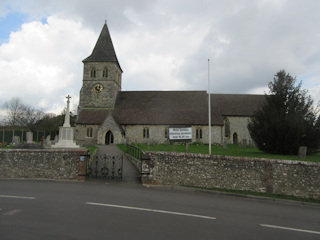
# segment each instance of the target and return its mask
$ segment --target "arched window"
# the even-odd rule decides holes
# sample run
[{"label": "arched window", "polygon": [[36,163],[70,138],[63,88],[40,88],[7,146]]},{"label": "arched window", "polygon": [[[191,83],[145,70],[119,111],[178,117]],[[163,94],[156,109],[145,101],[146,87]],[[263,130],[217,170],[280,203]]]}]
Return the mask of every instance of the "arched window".
[{"label": "arched window", "polygon": [[148,127],[144,127],[143,130],[143,138],[149,138],[149,128]]},{"label": "arched window", "polygon": [[93,128],[91,127],[87,127],[87,137],[93,137]]},{"label": "arched window", "polygon": [[196,131],[196,139],[202,139],[202,128],[197,128]]},{"label": "arched window", "polygon": [[169,137],[169,128],[165,128],[165,138],[168,139]]},{"label": "arched window", "polygon": [[96,76],[96,72],[95,68],[92,68],[91,71],[90,76],[93,78],[97,77]]},{"label": "arched window", "polygon": [[108,77],[108,71],[106,67],[103,69],[102,76],[103,77],[105,78]]},{"label": "arched window", "polygon": [[224,123],[225,133],[225,137],[228,138],[230,137],[230,124],[228,120],[229,119],[225,119]]}]

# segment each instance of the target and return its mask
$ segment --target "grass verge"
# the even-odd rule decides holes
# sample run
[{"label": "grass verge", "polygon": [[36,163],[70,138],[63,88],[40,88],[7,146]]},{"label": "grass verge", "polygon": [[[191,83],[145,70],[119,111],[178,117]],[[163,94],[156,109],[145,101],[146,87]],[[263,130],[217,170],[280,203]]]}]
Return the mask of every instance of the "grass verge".
[{"label": "grass verge", "polygon": [[[306,159],[301,159],[296,155],[282,155],[268,154],[261,151],[256,148],[248,147],[243,148],[239,148],[238,145],[229,144],[226,150],[224,150],[222,145],[212,145],[211,149],[213,155],[220,155],[241,157],[258,158],[276,159],[285,160],[294,160],[314,162],[320,162],[320,153],[310,154],[312,155],[307,155]],[[138,144],[138,147],[144,151],[158,151],[173,152],[173,144],[165,145],[166,144],[150,145],[148,148],[148,144]],[[188,152],[191,153],[209,154],[209,145],[205,144],[194,143],[189,145]],[[175,144],[175,152],[186,152],[186,148],[185,144]],[[122,144],[117,145],[122,151],[126,151],[126,145]]]},{"label": "grass verge", "polygon": [[98,147],[92,146],[83,146],[86,148],[90,151],[90,155],[92,155],[97,148],[98,150]]},{"label": "grass verge", "polygon": [[289,200],[294,201],[311,203],[318,204],[320,204],[320,200],[315,199],[311,198],[306,198],[298,197],[290,195],[275,194],[256,192],[240,190],[238,190],[223,189],[215,188],[196,187],[192,186],[182,186],[184,187],[202,190],[210,191],[214,191],[219,192],[228,193],[246,196],[250,196],[263,197],[275,199]]}]

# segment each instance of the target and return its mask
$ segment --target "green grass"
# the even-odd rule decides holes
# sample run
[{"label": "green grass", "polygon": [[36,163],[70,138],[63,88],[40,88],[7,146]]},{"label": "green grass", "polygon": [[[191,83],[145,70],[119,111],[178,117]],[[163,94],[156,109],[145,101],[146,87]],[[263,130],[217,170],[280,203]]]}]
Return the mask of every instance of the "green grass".
[{"label": "green grass", "polygon": [[90,155],[92,155],[97,148],[98,150],[98,147],[92,146],[83,146],[86,148],[90,151]]},{"label": "green grass", "polygon": [[0,145],[0,149],[13,149],[13,146],[9,145],[2,145],[1,147]]},{"label": "green grass", "polygon": [[[219,145],[212,145],[212,155],[220,155],[241,157],[258,158],[278,159],[285,160],[294,160],[316,162],[320,162],[320,153],[316,153],[311,155],[307,155],[306,160],[299,159],[297,155],[282,155],[268,154],[261,151],[256,148],[247,147],[245,148],[240,148],[236,145],[232,144],[229,144],[226,150],[223,150],[223,146]],[[194,143],[189,145],[188,152],[190,153],[194,153],[209,154],[209,146],[205,144],[205,145]],[[173,144],[168,145],[166,149],[166,144],[158,144],[160,145],[149,146],[149,151],[160,151],[173,152]],[[175,152],[186,152],[186,148],[185,144],[176,144],[175,148]],[[148,144],[138,144],[138,147],[144,151],[148,151]],[[126,151],[126,146],[123,144],[119,144],[118,146],[122,151]]]},{"label": "green grass", "polygon": [[293,201],[306,202],[311,203],[320,204],[320,200],[315,199],[311,198],[306,198],[298,197],[290,195],[275,194],[258,192],[249,191],[237,190],[224,189],[214,188],[195,187],[193,186],[185,186],[185,187],[211,191],[222,192],[233,194],[246,195],[252,196],[263,197],[278,199],[289,200]]}]

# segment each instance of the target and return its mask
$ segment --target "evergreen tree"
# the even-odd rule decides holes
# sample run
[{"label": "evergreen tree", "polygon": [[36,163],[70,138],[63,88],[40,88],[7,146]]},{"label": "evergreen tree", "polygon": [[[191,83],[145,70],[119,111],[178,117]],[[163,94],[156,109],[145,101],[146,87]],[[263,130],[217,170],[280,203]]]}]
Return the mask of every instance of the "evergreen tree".
[{"label": "evergreen tree", "polygon": [[275,74],[274,81],[269,83],[270,94],[266,96],[266,100],[255,113],[248,127],[250,134],[260,150],[268,153],[281,154],[297,154],[300,146],[308,146],[308,154],[318,149],[320,145],[320,116],[317,116],[317,112],[313,107],[313,101],[306,90],[301,90],[301,82],[297,85],[295,79],[283,70]]}]

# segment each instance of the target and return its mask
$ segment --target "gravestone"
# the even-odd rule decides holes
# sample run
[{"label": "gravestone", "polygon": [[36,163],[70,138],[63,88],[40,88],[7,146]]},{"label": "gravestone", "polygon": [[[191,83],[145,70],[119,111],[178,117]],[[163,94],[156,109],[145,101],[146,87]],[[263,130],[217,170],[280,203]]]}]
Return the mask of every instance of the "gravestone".
[{"label": "gravestone", "polygon": [[227,142],[224,142],[223,145],[223,150],[227,150]]},{"label": "gravestone", "polygon": [[298,157],[301,159],[305,159],[306,158],[307,148],[308,147],[302,146],[299,147]]},{"label": "gravestone", "polygon": [[20,144],[20,137],[18,136],[14,136],[13,139],[13,144],[17,145]]},{"label": "gravestone", "polygon": [[247,139],[243,139],[243,148],[246,148],[247,146]]},{"label": "gravestone", "polygon": [[51,135],[48,135],[46,138],[45,143],[47,147],[51,147]]},{"label": "gravestone", "polygon": [[33,142],[33,132],[27,132],[26,135],[27,144],[32,144]]},{"label": "gravestone", "polygon": [[43,147],[39,144],[33,143],[33,133],[31,132],[27,132],[26,134],[26,138],[27,142],[22,144],[20,143],[21,144],[17,144],[13,147],[16,149],[40,149]]}]

